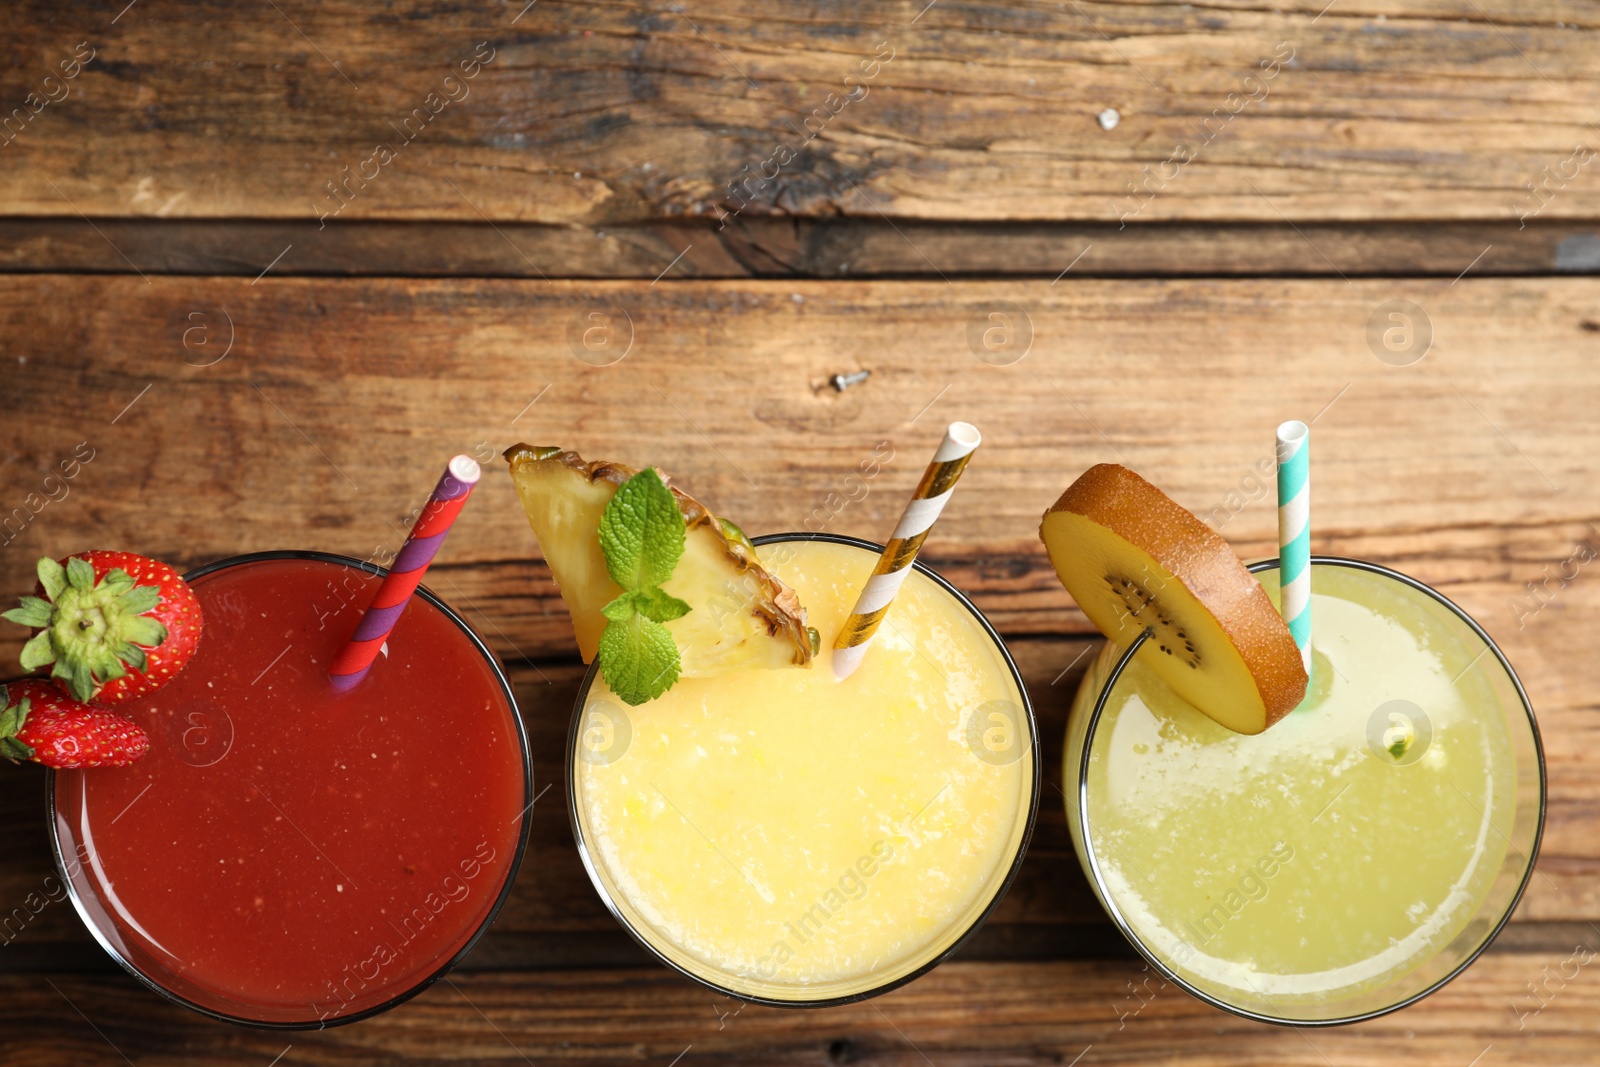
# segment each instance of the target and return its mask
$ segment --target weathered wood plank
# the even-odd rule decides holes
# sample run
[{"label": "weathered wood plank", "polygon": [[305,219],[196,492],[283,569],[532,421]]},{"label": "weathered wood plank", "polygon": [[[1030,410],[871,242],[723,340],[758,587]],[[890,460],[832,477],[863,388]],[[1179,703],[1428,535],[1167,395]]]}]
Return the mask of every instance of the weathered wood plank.
[{"label": "weathered wood plank", "polygon": [[[387,540],[425,487],[419,476],[451,449],[491,455],[517,439],[557,439],[594,454],[662,464],[717,508],[764,532],[806,525],[881,536],[895,515],[940,420],[967,415],[988,429],[988,442],[927,550],[1012,633],[1086,631],[1046,567],[1033,533],[1041,510],[1085,464],[1108,458],[1132,463],[1220,528],[1249,556],[1271,551],[1273,510],[1252,472],[1279,417],[1320,414],[1317,548],[1389,561],[1452,592],[1506,642],[1545,704],[1583,705],[1568,641],[1593,619],[1598,594],[1583,574],[1536,615],[1511,603],[1590,534],[1598,431],[1586,415],[1600,391],[1600,291],[1591,280],[1042,282],[880,283],[588,283],[91,278],[13,275],[0,280],[0,336],[9,392],[71,401],[37,404],[4,424],[5,545],[0,577],[16,586],[33,552],[137,534],[151,548],[187,565],[239,551],[298,544],[367,555]],[[560,607],[506,482],[490,478],[432,578],[510,656],[568,655]],[[1418,301],[1434,335],[1429,352],[1412,366],[1394,367],[1373,355],[1367,332],[1390,299]],[[854,503],[839,479],[882,439],[897,453]],[[1013,347],[991,351],[982,344],[991,312],[1011,316]],[[70,482],[44,480],[79,449],[94,455]],[[871,369],[869,381],[841,393],[827,384],[832,373]]]},{"label": "weathered wood plank", "polygon": [[1105,223],[982,223],[868,219],[750,218],[726,227],[692,221],[597,227],[516,223],[343,221],[306,242],[298,222],[265,220],[105,219],[94,223],[75,217],[58,219],[0,218],[0,271],[225,275],[255,278],[270,264],[273,276],[318,275],[336,276],[692,279],[756,277],[1056,277],[1358,276],[1457,277],[1469,269],[1473,277],[1600,273],[1600,222],[1537,220],[1520,229],[1499,222],[1143,223],[1122,228]]},{"label": "weathered wood plank", "polygon": [[[378,10],[356,2],[286,5],[241,25],[223,0],[108,11],[105,4],[29,2],[11,13],[0,76],[8,164],[0,174],[0,206],[12,215],[304,219],[300,243],[317,240],[321,213],[350,218],[493,220],[596,224],[732,213],[971,220],[1336,219],[1454,219],[1585,218],[1600,216],[1600,186],[1591,177],[1600,76],[1593,10],[1555,0],[1460,5],[1430,0],[1351,8],[1310,0],[1271,10],[1249,2],[1197,5],[880,1],[790,6],[780,15],[724,0],[665,9],[644,3],[451,5],[418,0]],[[1108,130],[1096,118],[1109,107],[1121,120]]]},{"label": "weathered wood plank", "polygon": [[[865,1064],[874,1067],[1106,1064],[1263,1065],[1303,1067],[1368,1067],[1395,1064],[1593,1064],[1600,1039],[1600,989],[1579,961],[1594,958],[1567,948],[1544,954],[1491,954],[1430,999],[1386,1018],[1334,1030],[1299,1031],[1248,1022],[1216,1011],[1149,976],[1131,961],[1005,964],[950,963],[901,990],[862,1004],[811,1012],[764,1008],[716,996],[660,970],[458,975],[385,1016],[322,1033],[272,1034],[229,1028],[163,1003],[124,977],[0,977],[11,1015],[6,1036],[6,1063],[18,1065],[229,1064],[258,1067],[281,1055],[292,1064],[327,1065],[480,1063],[502,1065],[578,1061],[594,1065],[656,1063]],[[1538,1000],[1528,994],[1529,982],[1544,982],[1548,991]]]}]

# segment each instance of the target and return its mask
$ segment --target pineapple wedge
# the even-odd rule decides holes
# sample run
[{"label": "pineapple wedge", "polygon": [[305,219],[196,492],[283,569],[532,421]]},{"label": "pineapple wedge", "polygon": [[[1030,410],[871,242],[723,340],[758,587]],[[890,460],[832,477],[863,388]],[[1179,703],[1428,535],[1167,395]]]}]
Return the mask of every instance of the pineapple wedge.
[{"label": "pineapple wedge", "polygon": [[[689,603],[691,612],[666,624],[680,652],[680,676],[703,677],[754,668],[808,666],[813,654],[804,611],[794,591],[762,567],[751,544],[737,526],[713,516],[702,504],[669,484],[687,526],[684,552],[663,590]],[[505,452],[519,496],[572,618],[583,661],[592,662],[607,621],[600,609],[623,592],[608,572],[598,536],[600,517],[618,487],[638,472],[631,467],[603,461],[585,462],[576,452],[518,444]]]}]

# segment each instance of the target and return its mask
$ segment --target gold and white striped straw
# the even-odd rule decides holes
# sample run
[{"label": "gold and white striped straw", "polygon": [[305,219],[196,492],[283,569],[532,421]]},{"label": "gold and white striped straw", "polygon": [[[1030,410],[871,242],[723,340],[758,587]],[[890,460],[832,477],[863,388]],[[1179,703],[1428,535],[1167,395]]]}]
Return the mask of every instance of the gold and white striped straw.
[{"label": "gold and white striped straw", "polygon": [[948,425],[944,438],[913,494],[835,643],[832,661],[835,678],[842,680],[850,676],[861,664],[870,642],[906,576],[931,526],[941,513],[971,455],[982,441],[977,427],[963,421]]}]

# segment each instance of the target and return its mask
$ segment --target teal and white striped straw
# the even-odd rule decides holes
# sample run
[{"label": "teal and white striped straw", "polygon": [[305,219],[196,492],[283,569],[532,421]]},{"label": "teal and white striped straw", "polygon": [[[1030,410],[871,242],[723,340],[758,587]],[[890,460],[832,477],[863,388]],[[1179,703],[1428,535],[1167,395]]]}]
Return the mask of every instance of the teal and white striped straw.
[{"label": "teal and white striped straw", "polygon": [[1277,429],[1278,523],[1279,527],[1281,612],[1300,651],[1308,676],[1311,670],[1310,553],[1309,508],[1309,427],[1303,422],[1295,420],[1282,423]]}]

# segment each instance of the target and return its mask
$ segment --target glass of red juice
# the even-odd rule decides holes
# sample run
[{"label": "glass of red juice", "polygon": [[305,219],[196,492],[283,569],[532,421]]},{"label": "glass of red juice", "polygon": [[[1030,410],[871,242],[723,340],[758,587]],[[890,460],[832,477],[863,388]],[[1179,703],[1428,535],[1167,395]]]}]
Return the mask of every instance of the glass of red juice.
[{"label": "glass of red juice", "polygon": [[510,890],[527,843],[533,784],[527,742],[510,685],[492,653],[461,619],[427,590],[418,587],[365,680],[346,693],[337,693],[327,678],[330,661],[350,637],[385,572],[353,558],[310,552],[270,552],[223,559],[186,575],[205,613],[203,635],[195,658],[162,689],[117,706],[151,734],[149,753],[130,767],[54,772],[50,779],[50,827],[55,857],[79,914],[102,946],[137,979],[173,1001],[225,1021],[270,1028],[316,1028],[359,1020],[398,1005],[448,972],[487,930]]}]

